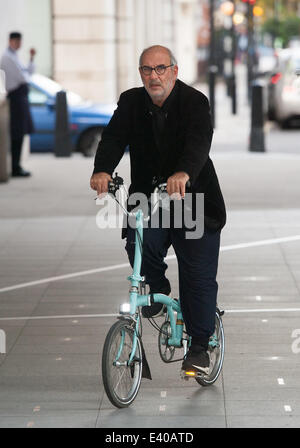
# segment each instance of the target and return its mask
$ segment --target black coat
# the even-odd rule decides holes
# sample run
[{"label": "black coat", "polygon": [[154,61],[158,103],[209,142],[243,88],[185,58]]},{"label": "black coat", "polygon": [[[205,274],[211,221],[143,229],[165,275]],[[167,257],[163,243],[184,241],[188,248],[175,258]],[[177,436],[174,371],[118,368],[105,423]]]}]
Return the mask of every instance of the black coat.
[{"label": "black coat", "polygon": [[22,84],[22,85],[8,94],[9,101],[10,105],[10,125],[11,137],[14,139],[19,139],[28,134],[32,134],[34,132],[34,128],[31,116],[29,103],[28,98],[28,88],[27,84]]},{"label": "black coat", "polygon": [[225,225],[226,219],[225,205],[215,170],[209,155],[213,132],[208,99],[204,94],[178,80],[177,79],[176,94],[168,111],[163,140],[163,153],[158,153],[154,138],[151,114],[149,110],[149,97],[144,87],[131,89],[121,94],[117,108],[110,122],[104,131],[96,154],[94,173],[102,172],[113,173],[124,153],[126,147],[129,146],[131,165],[131,182],[130,193],[137,192],[142,192],[148,195],[153,191],[152,180],[154,176],[161,175],[167,179],[176,172],[183,171],[189,175],[192,186],[192,191],[204,193],[205,221],[207,225],[213,229],[221,229]]}]

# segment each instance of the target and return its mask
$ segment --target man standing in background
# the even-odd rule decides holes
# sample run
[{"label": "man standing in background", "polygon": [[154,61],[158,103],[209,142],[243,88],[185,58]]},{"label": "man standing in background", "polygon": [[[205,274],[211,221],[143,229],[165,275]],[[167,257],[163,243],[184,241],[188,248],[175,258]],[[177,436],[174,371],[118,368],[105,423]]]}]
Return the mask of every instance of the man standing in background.
[{"label": "man standing in background", "polygon": [[19,60],[17,53],[21,46],[22,42],[22,35],[18,32],[12,32],[9,36],[9,46],[2,56],[0,64],[0,69],[4,71],[10,107],[10,122],[11,144],[12,166],[12,177],[29,177],[30,173],[24,170],[20,165],[22,147],[24,136],[33,132],[33,125],[31,117],[28,96],[28,87],[29,77],[33,74],[35,69],[34,64],[34,58],[36,53],[35,49],[30,49],[30,62],[26,68]]}]

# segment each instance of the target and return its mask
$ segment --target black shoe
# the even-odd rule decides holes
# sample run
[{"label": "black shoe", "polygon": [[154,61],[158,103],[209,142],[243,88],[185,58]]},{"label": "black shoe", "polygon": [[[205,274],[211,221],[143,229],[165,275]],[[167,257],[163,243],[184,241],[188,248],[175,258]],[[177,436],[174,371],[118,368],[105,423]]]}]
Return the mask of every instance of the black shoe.
[{"label": "black shoe", "polygon": [[195,351],[191,348],[186,355],[182,365],[182,370],[185,371],[193,371],[196,373],[200,373],[208,375],[209,371],[210,362],[210,358],[209,355],[206,350],[202,349],[201,351]]},{"label": "black shoe", "polygon": [[31,175],[31,173],[27,171],[26,171],[22,168],[17,169],[19,170],[14,170],[12,173],[12,177],[30,177]]},{"label": "black shoe", "polygon": [[[152,305],[148,306],[143,306],[142,309],[142,316],[146,318],[150,318],[152,317],[154,318],[162,316],[166,311],[166,307],[164,304],[158,303],[153,303]],[[171,291],[171,287],[169,282],[166,278],[166,281],[164,285],[159,289],[161,290],[151,289],[150,287],[150,294],[153,294],[158,293],[166,295],[170,295]]]},{"label": "black shoe", "polygon": [[163,315],[165,311],[165,307],[163,304],[159,303],[153,303],[152,305],[148,306],[143,306],[142,309],[142,313],[143,317],[148,318],[154,317],[153,318],[159,317]]}]

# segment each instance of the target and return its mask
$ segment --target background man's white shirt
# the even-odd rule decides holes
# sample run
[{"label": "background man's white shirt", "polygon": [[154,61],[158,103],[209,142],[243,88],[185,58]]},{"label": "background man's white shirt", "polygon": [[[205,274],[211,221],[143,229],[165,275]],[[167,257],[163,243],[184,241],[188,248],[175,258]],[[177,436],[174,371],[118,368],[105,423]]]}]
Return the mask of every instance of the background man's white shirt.
[{"label": "background man's white shirt", "polygon": [[19,59],[16,51],[10,48],[8,48],[4,53],[1,59],[0,65],[0,69],[4,71],[5,75],[6,91],[10,92],[16,89],[21,85],[29,82],[30,76],[34,73],[35,69],[35,64],[30,61],[27,67],[23,65]]}]

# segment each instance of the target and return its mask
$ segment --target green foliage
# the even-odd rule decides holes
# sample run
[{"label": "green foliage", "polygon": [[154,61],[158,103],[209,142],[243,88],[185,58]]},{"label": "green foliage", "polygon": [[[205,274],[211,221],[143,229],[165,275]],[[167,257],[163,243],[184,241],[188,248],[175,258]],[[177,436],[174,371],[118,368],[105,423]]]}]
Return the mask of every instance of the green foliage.
[{"label": "green foliage", "polygon": [[280,35],[281,35],[281,31],[280,31],[282,23],[278,18],[274,17],[266,20],[262,26],[262,32],[270,34],[274,39]]},{"label": "green foliage", "polygon": [[291,37],[300,35],[300,18],[295,15],[292,15],[285,18],[279,18],[281,19],[275,17],[267,19],[262,26],[262,32],[270,34],[274,38],[272,39],[278,38],[282,39],[284,47],[285,45],[286,47]]},{"label": "green foliage", "polygon": [[299,36],[300,34],[300,18],[296,16],[290,16],[282,23],[282,27],[284,43],[287,44],[290,38],[294,36]]}]

